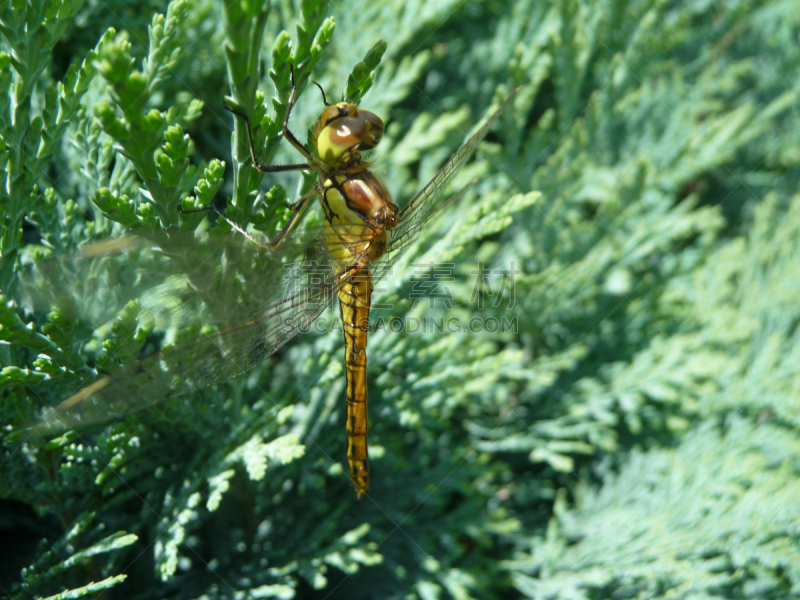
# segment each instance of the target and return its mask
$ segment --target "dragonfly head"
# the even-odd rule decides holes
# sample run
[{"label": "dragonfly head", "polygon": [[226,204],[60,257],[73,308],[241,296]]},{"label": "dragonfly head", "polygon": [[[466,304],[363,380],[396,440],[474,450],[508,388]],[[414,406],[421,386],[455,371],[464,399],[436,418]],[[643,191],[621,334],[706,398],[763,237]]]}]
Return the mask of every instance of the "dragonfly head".
[{"label": "dragonfly head", "polygon": [[331,167],[344,166],[357,157],[359,151],[373,149],[382,139],[384,128],[383,121],[375,114],[369,111],[359,110],[354,103],[341,102],[327,107],[320,117],[315,127],[313,140],[320,157],[325,164]]}]

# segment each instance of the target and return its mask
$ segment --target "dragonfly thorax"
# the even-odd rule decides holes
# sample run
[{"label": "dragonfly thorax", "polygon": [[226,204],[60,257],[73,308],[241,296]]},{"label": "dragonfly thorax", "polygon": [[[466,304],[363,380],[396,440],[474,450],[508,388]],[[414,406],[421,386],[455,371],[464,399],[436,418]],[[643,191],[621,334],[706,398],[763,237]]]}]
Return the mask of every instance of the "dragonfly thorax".
[{"label": "dragonfly thorax", "polygon": [[323,209],[328,220],[349,223],[360,223],[369,222],[368,228],[378,226],[391,228],[394,223],[394,218],[398,210],[397,205],[392,202],[390,194],[379,179],[371,172],[366,169],[355,175],[338,175],[334,177],[321,176],[320,181],[323,197]]},{"label": "dragonfly thorax", "polygon": [[369,111],[359,110],[354,103],[341,102],[327,107],[318,120],[314,130],[313,141],[322,162],[333,170],[349,167],[360,162],[359,151],[372,149],[381,141],[384,130],[383,121],[375,114]]}]

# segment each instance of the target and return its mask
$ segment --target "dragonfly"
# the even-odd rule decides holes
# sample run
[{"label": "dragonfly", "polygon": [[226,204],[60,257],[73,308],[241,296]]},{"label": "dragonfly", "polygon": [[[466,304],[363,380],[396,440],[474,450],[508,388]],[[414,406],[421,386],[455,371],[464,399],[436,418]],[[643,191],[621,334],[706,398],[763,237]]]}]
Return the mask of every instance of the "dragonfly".
[{"label": "dragonfly", "polygon": [[[288,165],[264,165],[258,159],[249,115],[225,103],[225,108],[244,121],[249,141],[250,161],[259,172],[316,171],[319,177],[311,189],[290,206],[292,211],[285,225],[273,240],[265,243],[217,211],[219,216],[254,245],[252,249],[264,257],[257,272],[249,273],[250,296],[256,299],[239,319],[224,318],[213,333],[179,343],[106,374],[46,412],[37,428],[43,436],[121,417],[163,398],[220,383],[251,369],[304,330],[338,297],[344,334],[346,378],[346,452],[349,476],[359,499],[369,490],[367,356],[369,314],[375,282],[385,276],[398,256],[443,208],[463,196],[468,186],[447,197],[446,189],[520,89],[514,90],[432,178],[405,206],[399,208],[361,153],[374,149],[382,139],[385,125],[379,116],[348,101],[329,104],[321,87],[325,107],[313,128],[311,153],[289,129],[289,118],[298,96],[292,68],[292,87],[282,127],[283,136],[306,161]],[[315,198],[322,208],[322,230],[296,228]],[[167,238],[155,240],[162,253],[174,256],[178,253]],[[287,264],[286,257],[299,247],[306,257],[302,262]],[[313,266],[317,275],[306,281],[301,276]],[[209,254],[223,246],[215,242],[208,245]],[[200,207],[183,213],[203,211],[212,207]]]}]

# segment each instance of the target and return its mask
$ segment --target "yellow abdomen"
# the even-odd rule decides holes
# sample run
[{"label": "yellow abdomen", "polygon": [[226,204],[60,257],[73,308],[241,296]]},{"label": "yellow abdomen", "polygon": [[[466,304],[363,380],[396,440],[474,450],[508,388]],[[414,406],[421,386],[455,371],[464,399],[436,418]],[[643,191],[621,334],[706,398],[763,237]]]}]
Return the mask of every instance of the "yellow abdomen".
[{"label": "yellow abdomen", "polygon": [[366,352],[369,312],[372,289],[371,275],[367,266],[341,287],[338,294],[345,338],[346,352],[345,358],[347,385],[346,399],[347,405],[347,454],[350,477],[359,497],[369,489],[369,474],[367,439],[368,427],[367,404],[368,395],[366,378],[367,358]]},{"label": "yellow abdomen", "polygon": [[386,241],[386,228],[393,226],[397,207],[391,201],[385,188],[367,169],[355,174],[321,177],[322,192],[320,199],[325,216],[325,235],[337,274],[344,280],[338,292],[346,346],[347,406],[347,453],[350,478],[360,498],[369,488],[367,392],[366,372],[367,364],[366,353],[370,303],[373,286],[369,263],[384,252]]}]

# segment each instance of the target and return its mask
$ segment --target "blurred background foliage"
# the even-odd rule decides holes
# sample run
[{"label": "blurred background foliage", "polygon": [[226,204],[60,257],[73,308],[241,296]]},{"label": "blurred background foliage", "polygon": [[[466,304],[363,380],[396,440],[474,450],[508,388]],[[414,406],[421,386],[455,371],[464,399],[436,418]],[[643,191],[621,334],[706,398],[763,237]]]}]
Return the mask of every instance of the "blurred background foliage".
[{"label": "blurred background foliage", "polygon": [[[226,93],[253,118],[263,161],[297,162],[278,135],[290,88],[288,60],[294,62],[301,91],[315,78],[333,99],[347,93],[388,122],[374,165],[401,206],[425,184],[486,112],[520,82],[525,86],[458,180],[480,182],[403,256],[377,299],[395,305],[391,315],[512,318],[517,330],[460,334],[376,332],[371,338],[369,375],[373,485],[358,502],[345,473],[342,332],[302,335],[247,375],[201,391],[170,398],[123,420],[40,444],[5,439],[0,467],[0,591],[12,597],[203,598],[786,598],[800,595],[798,470],[800,466],[800,193],[800,14],[793,0],[557,0],[274,2],[13,0],[0,10],[1,219],[0,412],[4,435],[17,431],[101,373],[184,336],[149,307],[147,291],[158,277],[182,272],[213,314],[220,289],[244,298],[251,290],[220,263],[202,280],[193,250],[175,250],[194,228],[219,228],[203,215],[180,216],[176,208],[215,202],[231,218],[269,235],[287,217],[281,203],[309,188],[311,178],[288,174],[265,177],[251,169],[241,126],[221,106]],[[453,263],[450,307],[408,298],[413,263]],[[141,250],[81,261],[78,246],[131,232],[174,243],[168,261]],[[470,298],[477,269],[517,269],[512,293],[478,311]],[[301,140],[322,109],[318,90],[309,86],[291,117]],[[60,300],[42,308],[37,292]]]}]

